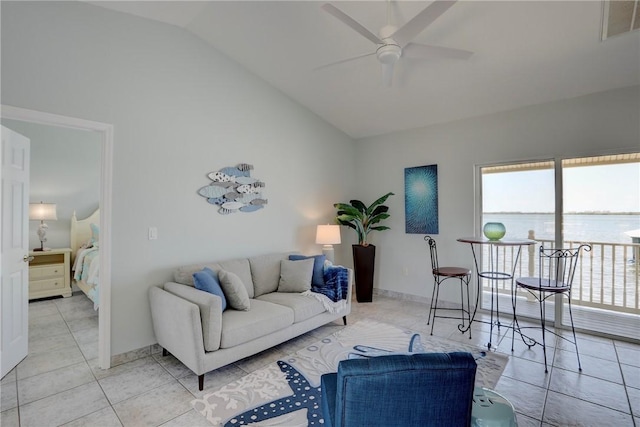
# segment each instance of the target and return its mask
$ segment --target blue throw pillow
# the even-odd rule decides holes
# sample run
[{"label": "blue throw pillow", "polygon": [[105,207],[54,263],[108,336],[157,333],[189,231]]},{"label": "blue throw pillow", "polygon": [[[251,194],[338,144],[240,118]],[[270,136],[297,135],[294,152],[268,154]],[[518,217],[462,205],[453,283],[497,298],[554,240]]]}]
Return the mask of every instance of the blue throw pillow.
[{"label": "blue throw pillow", "polygon": [[324,264],[326,259],[325,255],[306,256],[302,255],[290,255],[288,259],[294,261],[314,258],[314,263],[312,279],[311,286],[325,286],[324,275]]},{"label": "blue throw pillow", "polygon": [[194,284],[197,289],[216,295],[220,297],[222,301],[222,312],[227,308],[227,303],[226,298],[223,292],[218,279],[217,274],[207,267],[204,268],[204,269],[193,274]]}]

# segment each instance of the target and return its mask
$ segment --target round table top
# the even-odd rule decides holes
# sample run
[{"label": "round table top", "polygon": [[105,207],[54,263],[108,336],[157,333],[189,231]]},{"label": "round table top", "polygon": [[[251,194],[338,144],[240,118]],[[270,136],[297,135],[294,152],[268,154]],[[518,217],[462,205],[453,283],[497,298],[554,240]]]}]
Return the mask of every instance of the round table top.
[{"label": "round table top", "polygon": [[515,246],[532,245],[538,243],[534,240],[526,239],[508,239],[494,240],[490,240],[484,237],[463,237],[456,240],[463,243],[478,244],[491,244],[499,246]]}]

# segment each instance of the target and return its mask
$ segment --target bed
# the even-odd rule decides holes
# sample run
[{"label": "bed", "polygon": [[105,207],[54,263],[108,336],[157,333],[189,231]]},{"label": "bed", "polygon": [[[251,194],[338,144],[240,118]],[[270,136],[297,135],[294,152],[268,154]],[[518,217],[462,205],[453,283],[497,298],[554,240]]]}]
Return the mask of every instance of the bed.
[{"label": "bed", "polygon": [[97,311],[99,304],[99,235],[100,213],[99,208],[88,217],[78,221],[75,210],[71,219],[70,238],[70,244],[72,251],[72,270],[71,274],[72,278],[72,283],[77,285],[87,296],[94,303],[94,307]]}]

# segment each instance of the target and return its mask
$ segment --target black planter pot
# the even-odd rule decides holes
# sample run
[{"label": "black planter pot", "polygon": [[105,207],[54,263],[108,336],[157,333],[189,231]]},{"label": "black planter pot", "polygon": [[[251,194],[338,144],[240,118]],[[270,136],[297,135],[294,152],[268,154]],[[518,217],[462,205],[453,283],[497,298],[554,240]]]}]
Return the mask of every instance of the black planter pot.
[{"label": "black planter pot", "polygon": [[364,246],[358,245],[352,245],[353,254],[356,292],[356,298],[358,302],[372,302],[375,256],[375,246],[373,245]]}]

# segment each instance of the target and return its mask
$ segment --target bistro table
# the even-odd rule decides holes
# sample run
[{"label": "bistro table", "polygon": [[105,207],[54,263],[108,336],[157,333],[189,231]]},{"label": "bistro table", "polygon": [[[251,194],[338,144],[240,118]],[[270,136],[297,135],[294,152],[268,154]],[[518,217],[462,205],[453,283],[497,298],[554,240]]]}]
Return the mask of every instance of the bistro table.
[{"label": "bistro table", "polygon": [[[515,320],[515,308],[514,304],[515,298],[514,277],[517,265],[520,258],[522,247],[527,246],[534,245],[537,241],[526,239],[511,239],[491,240],[481,237],[465,237],[456,239],[457,241],[470,244],[474,260],[477,282],[476,304],[469,324],[466,328],[460,329],[463,333],[470,328],[474,320],[480,301],[479,299],[482,292],[482,279],[488,279],[491,286],[490,334],[489,342],[486,347],[490,350],[492,346],[492,336],[494,323],[499,328],[501,326],[499,313],[498,282],[511,281],[511,292],[512,306],[514,309],[514,322]],[[489,245],[489,250],[488,269],[484,271],[481,267],[478,251],[481,245]],[[504,264],[507,261],[500,258],[500,248],[513,247],[517,248],[510,265]],[[506,267],[500,270],[501,263]],[[495,312],[496,321],[494,322],[494,310]]]}]

